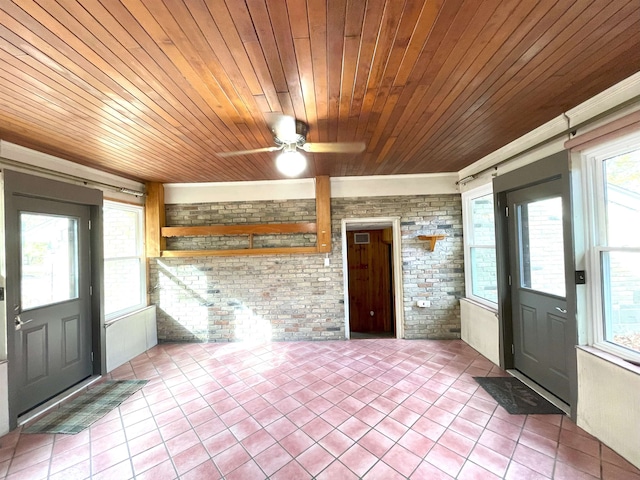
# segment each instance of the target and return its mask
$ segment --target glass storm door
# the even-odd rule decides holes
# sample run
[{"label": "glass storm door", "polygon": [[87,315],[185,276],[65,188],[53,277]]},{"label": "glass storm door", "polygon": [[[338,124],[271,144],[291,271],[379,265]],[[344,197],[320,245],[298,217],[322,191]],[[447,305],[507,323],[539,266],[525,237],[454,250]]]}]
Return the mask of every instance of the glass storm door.
[{"label": "glass storm door", "polygon": [[558,397],[568,403],[569,395],[568,358],[574,347],[571,333],[574,329],[567,317],[565,265],[565,227],[563,219],[563,200],[558,180],[514,191],[507,195],[509,211],[510,265],[515,368]]},{"label": "glass storm door", "polygon": [[24,413],[91,375],[92,371],[89,291],[89,207],[85,206],[16,196],[15,203],[17,223],[15,233],[19,237],[11,244],[18,247],[9,274],[17,287],[10,306],[13,310],[9,328],[13,329],[13,352],[10,368],[14,369],[13,375],[19,413]]}]

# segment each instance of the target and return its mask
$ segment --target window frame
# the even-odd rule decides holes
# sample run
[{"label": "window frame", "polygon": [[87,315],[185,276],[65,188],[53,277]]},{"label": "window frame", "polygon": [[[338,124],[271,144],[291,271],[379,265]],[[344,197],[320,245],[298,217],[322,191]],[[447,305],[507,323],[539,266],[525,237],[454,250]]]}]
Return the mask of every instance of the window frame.
[{"label": "window frame", "polygon": [[[495,211],[495,198],[493,195],[493,186],[491,182],[486,184],[461,193],[463,208],[463,232],[465,283],[465,296],[467,299],[480,304],[497,312],[498,308],[498,303],[473,294],[473,279],[472,256],[471,254],[472,248],[493,248],[496,252],[495,235],[495,230],[494,231],[494,245],[477,244],[471,239],[475,239],[472,206],[473,201],[484,196],[491,195]],[[496,292],[497,290],[497,273],[496,271]],[[494,219],[494,229],[495,229],[495,218]]]},{"label": "window frame", "polygon": [[[110,200],[104,200],[103,205],[103,211],[108,208],[135,213],[137,218],[136,245],[136,256],[131,256],[107,257],[105,252],[103,260],[104,270],[106,273],[106,266],[108,261],[138,259],[140,266],[140,302],[122,309],[106,314],[106,291],[105,294],[105,304],[104,309],[105,313],[104,317],[106,322],[114,320],[136,311],[143,309],[147,306],[147,279],[146,268],[145,241],[144,233],[145,231],[145,217],[144,206]],[[106,289],[106,278],[103,279],[104,283]],[[103,234],[103,242],[106,237]]]},{"label": "window frame", "polygon": [[633,363],[640,363],[640,353],[606,340],[606,330],[604,291],[603,252],[631,252],[640,254],[640,245],[633,247],[609,246],[607,238],[607,215],[604,165],[606,160],[636,150],[640,150],[640,133],[638,133],[582,152],[582,170],[584,174],[582,182],[583,202],[586,207],[584,220],[585,238],[585,264],[587,283],[587,319],[586,331],[588,344],[598,349]]}]

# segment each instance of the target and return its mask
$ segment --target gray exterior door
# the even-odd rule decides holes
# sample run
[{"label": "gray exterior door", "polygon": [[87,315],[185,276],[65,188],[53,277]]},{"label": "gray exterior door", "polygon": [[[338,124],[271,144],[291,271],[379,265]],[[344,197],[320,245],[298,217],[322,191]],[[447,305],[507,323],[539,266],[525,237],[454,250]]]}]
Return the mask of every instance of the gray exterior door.
[{"label": "gray exterior door", "polygon": [[571,238],[563,217],[563,192],[560,180],[553,180],[533,186],[512,191],[507,194],[509,245],[509,280],[511,284],[511,299],[513,326],[514,367],[565,402],[570,403],[569,360],[575,346],[575,325],[572,317],[567,317],[567,308],[565,266],[565,253]]},{"label": "gray exterior door", "polygon": [[7,283],[14,285],[8,299],[8,310],[11,316],[8,320],[9,340],[12,344],[9,360],[10,378],[18,414],[24,413],[84,379],[92,375],[92,333],[91,329],[89,224],[90,206],[15,195],[6,213],[8,245],[13,249],[7,256]]}]

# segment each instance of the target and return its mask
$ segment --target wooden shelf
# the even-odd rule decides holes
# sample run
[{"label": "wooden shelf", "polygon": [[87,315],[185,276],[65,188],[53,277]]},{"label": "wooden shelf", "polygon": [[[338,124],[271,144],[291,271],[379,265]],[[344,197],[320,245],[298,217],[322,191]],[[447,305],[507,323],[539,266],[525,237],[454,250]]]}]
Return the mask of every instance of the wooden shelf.
[{"label": "wooden shelf", "polygon": [[162,237],[210,236],[227,235],[256,235],[277,234],[300,233],[316,233],[317,230],[316,223],[285,223],[281,224],[258,224],[234,225],[185,226],[169,227],[162,227],[161,230]]},{"label": "wooden shelf", "polygon": [[434,251],[436,243],[439,240],[443,240],[445,237],[445,235],[419,235],[417,238],[422,241],[428,241],[429,243],[429,251]]},{"label": "wooden shelf", "polygon": [[208,256],[237,256],[260,255],[289,254],[307,254],[318,253],[317,247],[283,247],[261,248],[234,249],[222,250],[164,250],[161,255],[163,258],[170,257],[185,257]]},{"label": "wooden shelf", "polygon": [[[315,178],[316,196],[316,222],[259,224],[179,226],[169,227],[165,226],[165,216],[164,193],[162,184],[154,183],[147,183],[146,217],[147,225],[146,233],[147,257],[237,256],[246,255],[297,254],[322,253],[331,252],[330,180],[329,176],[319,176]],[[174,237],[215,236],[220,235],[249,235],[249,248],[242,249],[204,250],[166,250],[166,238]],[[253,248],[253,235],[292,234],[298,233],[316,233],[316,245],[311,247],[291,247]]]}]

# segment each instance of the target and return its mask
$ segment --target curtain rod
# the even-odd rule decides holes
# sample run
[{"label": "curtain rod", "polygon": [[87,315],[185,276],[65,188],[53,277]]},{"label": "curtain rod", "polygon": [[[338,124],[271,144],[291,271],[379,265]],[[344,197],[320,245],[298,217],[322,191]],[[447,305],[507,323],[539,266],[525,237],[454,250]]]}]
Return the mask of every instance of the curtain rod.
[{"label": "curtain rod", "polygon": [[132,195],[138,197],[143,197],[145,192],[98,181],[85,179],[74,175],[60,172],[43,167],[23,163],[3,157],[0,157],[0,164],[19,168],[25,170],[39,173],[43,173],[55,177],[67,180],[72,180],[82,184],[107,188],[117,192]]}]

